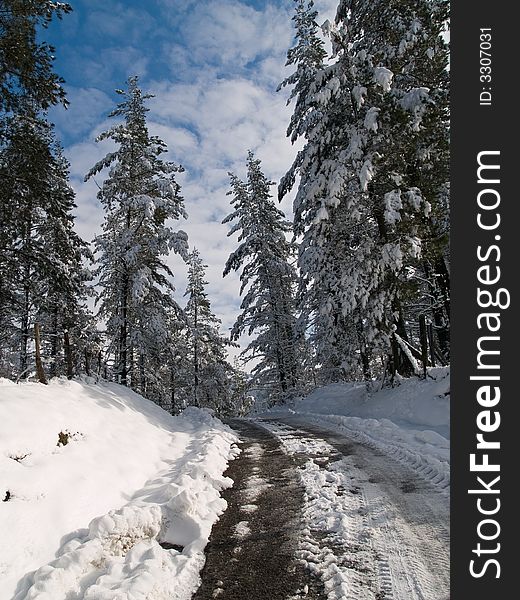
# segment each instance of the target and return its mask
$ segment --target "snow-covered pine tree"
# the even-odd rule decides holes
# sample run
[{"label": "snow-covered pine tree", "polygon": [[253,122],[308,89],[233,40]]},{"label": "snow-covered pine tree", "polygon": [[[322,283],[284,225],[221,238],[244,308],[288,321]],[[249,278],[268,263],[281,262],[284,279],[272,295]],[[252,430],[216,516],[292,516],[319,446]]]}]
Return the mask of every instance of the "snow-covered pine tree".
[{"label": "snow-covered pine tree", "polygon": [[239,357],[235,357],[232,365],[231,386],[231,394],[230,398],[231,402],[227,410],[222,411],[222,414],[229,416],[245,416],[249,413],[253,406],[254,400],[252,396],[248,393],[248,375],[244,372],[242,362]]},{"label": "snow-covered pine tree", "polygon": [[148,382],[155,377],[157,355],[171,343],[172,315],[181,312],[173,298],[172,273],[164,258],[172,251],[186,258],[187,248],[187,235],[182,231],[174,231],[169,221],[187,217],[176,174],[183,171],[182,167],[160,157],[167,150],[166,145],[160,138],[150,135],[147,126],[145,101],[152,96],[142,93],[136,77],[130,77],[127,90],[117,90],[123,99],[109,117],[123,117],[122,121],[100,135],[97,140],[112,140],[117,147],[95,165],[86,176],[86,180],[108,168],[108,174],[98,193],[98,197],[105,210],[103,233],[94,240],[98,255],[96,272],[99,277],[99,315],[107,321],[107,334],[110,341],[117,381],[125,385],[129,385],[146,395]]},{"label": "snow-covered pine tree", "polygon": [[286,66],[295,65],[296,70],[279,84],[278,91],[287,86],[291,86],[291,91],[287,103],[294,101],[294,108],[290,123],[288,127],[287,134],[293,142],[302,134],[309,125],[306,121],[307,116],[311,113],[309,89],[314,85],[316,73],[323,68],[327,54],[322,40],[318,34],[318,26],[316,22],[317,12],[314,8],[314,0],[295,0],[295,13],[292,19],[294,23],[296,44],[288,50]]},{"label": "snow-covered pine tree", "polygon": [[232,386],[233,368],[227,359],[227,349],[231,344],[229,338],[220,333],[221,321],[212,312],[210,302],[206,292],[205,270],[207,266],[203,262],[198,251],[195,247],[188,257],[188,283],[185,295],[189,297],[185,310],[187,322],[187,340],[188,360],[190,365],[189,374],[188,404],[199,406],[208,406],[220,412],[228,412],[232,399]]},{"label": "snow-covered pine tree", "polygon": [[[446,2],[425,0],[393,1],[344,0],[340,3],[335,26],[331,28],[335,61],[316,73],[314,84],[309,86],[307,105],[312,107],[304,128],[305,145],[279,187],[282,196],[300,174],[300,181],[295,203],[295,232],[302,237],[299,265],[306,288],[302,296],[310,319],[314,319],[318,358],[323,362],[331,352],[350,360],[356,356],[365,376],[370,376],[371,357],[378,353],[388,354],[393,331],[407,342],[404,307],[414,293],[409,274],[420,260],[422,244],[432,206],[446,196],[446,184],[430,177],[434,173],[446,173],[445,153],[447,112],[445,78],[445,44],[441,36],[446,17]],[[395,368],[405,368],[404,361]]]},{"label": "snow-covered pine tree", "polygon": [[250,151],[247,160],[247,182],[243,181],[231,173],[231,188],[233,212],[224,219],[223,223],[233,223],[228,236],[238,232],[239,246],[230,256],[225,266],[224,277],[232,270],[241,270],[241,312],[232,329],[231,338],[236,341],[244,333],[256,335],[244,352],[245,357],[258,360],[252,372],[256,381],[272,387],[272,399],[283,401],[295,393],[299,384],[299,375],[297,351],[298,342],[295,331],[295,321],[294,290],[297,277],[291,262],[295,246],[286,239],[286,235],[291,229],[291,225],[273,202],[270,190],[273,183],[266,178],[261,169],[261,163]]},{"label": "snow-covered pine tree", "polygon": [[171,340],[168,346],[164,348],[157,358],[157,369],[156,373],[157,381],[154,389],[149,389],[149,393],[160,406],[172,414],[178,414],[188,405],[193,382],[190,374],[192,364],[190,360],[186,335],[187,325],[185,314],[174,311],[170,315],[171,321],[170,329]]},{"label": "snow-covered pine tree", "polygon": [[63,155],[61,147],[55,143],[52,186],[52,202],[42,227],[47,259],[52,266],[52,271],[45,280],[43,289],[44,297],[36,317],[42,326],[47,345],[46,355],[50,362],[49,372],[50,376],[65,375],[70,378],[89,367],[85,363],[90,344],[97,334],[93,317],[86,305],[86,298],[92,294],[92,289],[86,285],[93,278],[87,266],[93,259],[90,249],[74,230],[74,220],[73,211],[76,207],[74,191],[68,182],[69,174],[69,164]]},{"label": "snow-covered pine tree", "polygon": [[1,284],[2,347],[6,349],[4,369],[11,376],[27,376],[34,363],[29,362],[29,347],[32,336],[31,327],[36,309],[35,302],[42,297],[42,276],[50,265],[46,265],[46,258],[42,228],[49,201],[49,169],[52,159],[50,151],[50,133],[47,124],[31,115],[9,117],[6,123],[9,136],[0,154],[1,236],[0,268],[2,273]]},{"label": "snow-covered pine tree", "polygon": [[[0,269],[2,273],[2,292],[0,296],[0,311],[2,316],[1,345],[5,353],[4,374],[26,377],[34,368],[34,361],[30,353],[34,324],[39,323],[41,332],[43,361],[63,364],[64,358],[60,358],[65,332],[69,332],[69,339],[78,348],[88,316],[84,303],[87,292],[85,281],[89,278],[83,261],[89,257],[87,246],[73,230],[74,194],[68,183],[68,166],[53,135],[52,127],[46,120],[30,111],[9,116],[5,143],[0,152],[0,211],[2,223],[0,238]],[[50,375],[65,374],[62,370],[52,367]],[[14,347],[18,356],[14,361]]]},{"label": "snow-covered pine tree", "polygon": [[[358,328],[343,313],[339,296],[344,256],[348,249],[349,232],[344,219],[338,216],[334,221],[318,219],[316,215],[325,216],[325,210],[321,210],[320,191],[327,173],[327,163],[334,150],[325,143],[331,140],[330,119],[322,98],[330,95],[330,90],[325,89],[324,94],[316,94],[327,77],[326,54],[316,21],[317,14],[311,1],[295,0],[295,44],[288,52],[287,65],[295,65],[295,70],[280,86],[293,85],[289,101],[294,100],[294,112],[287,133],[293,143],[301,136],[316,143],[316,148],[307,143],[297,155],[291,168],[279,183],[278,194],[280,201],[292,188],[299,174],[302,178],[294,206],[294,231],[300,242],[298,249],[298,261],[300,268],[298,303],[300,313],[299,330],[309,332],[310,352],[319,367],[319,382],[324,384],[360,374],[361,368],[359,359],[362,342],[358,341]],[[337,120],[341,120],[342,107],[338,107]],[[318,146],[320,134],[322,138]]]},{"label": "snow-covered pine tree", "polygon": [[148,348],[147,359],[146,363],[149,367],[146,373],[146,397],[154,401],[164,409],[173,414],[179,413],[187,404],[188,374],[191,366],[188,356],[188,349],[186,341],[186,316],[176,303],[167,312],[167,319],[168,343],[162,347]]},{"label": "snow-covered pine tree", "polygon": [[0,111],[16,111],[28,101],[39,110],[60,102],[66,104],[64,89],[61,85],[64,81],[53,72],[54,48],[47,43],[38,39],[38,28],[47,26],[55,15],[59,18],[72,10],[70,4],[51,0],[2,0],[0,7]]},{"label": "snow-covered pine tree", "polygon": [[[31,119],[50,106],[58,103],[67,104],[65,91],[62,86],[63,81],[53,70],[54,48],[40,38],[41,32],[55,17],[59,18],[72,10],[70,4],[48,0],[3,0],[0,4],[0,150],[3,155],[3,163],[0,167],[2,206],[0,210],[0,252],[6,251],[0,259],[0,337],[3,341],[1,362],[5,365],[7,376],[28,372],[27,344],[30,336],[28,315],[32,309],[28,291],[24,301],[20,286],[19,272],[21,263],[26,259],[34,266],[34,262],[27,258],[29,246],[36,251],[36,243],[20,245],[19,233],[25,234],[28,242],[28,230],[36,230],[37,212],[24,224],[11,213],[18,201],[8,194],[17,187],[19,192],[30,179],[33,191],[45,184],[39,184],[26,173],[18,183],[14,182],[5,161],[16,161],[12,151],[21,132],[20,123],[13,120],[13,114],[18,115],[21,121]],[[16,359],[13,354],[13,348],[7,340],[20,335],[20,330],[24,332],[21,336]],[[44,154],[36,159],[36,173],[42,165],[48,152],[44,149]],[[20,203],[28,202],[32,192],[28,192]],[[19,151],[33,154],[34,149],[28,147]],[[25,160],[20,157],[17,167]],[[26,124],[26,134],[30,127]],[[16,238],[19,247],[14,243]]]}]

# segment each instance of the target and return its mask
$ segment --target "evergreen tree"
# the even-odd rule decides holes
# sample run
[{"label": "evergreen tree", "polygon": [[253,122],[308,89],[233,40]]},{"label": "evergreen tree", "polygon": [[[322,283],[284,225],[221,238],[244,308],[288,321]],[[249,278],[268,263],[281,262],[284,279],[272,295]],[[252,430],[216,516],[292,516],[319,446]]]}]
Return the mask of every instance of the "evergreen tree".
[{"label": "evergreen tree", "polygon": [[173,313],[171,317],[171,343],[164,348],[157,361],[157,373],[160,383],[157,390],[158,403],[166,410],[172,414],[177,414],[189,405],[192,398],[193,381],[192,375],[192,364],[189,353],[186,314]]},{"label": "evergreen tree", "polygon": [[[47,121],[30,111],[10,116],[6,122],[9,133],[4,146],[0,151],[0,209],[2,224],[0,231],[0,269],[2,273],[0,288],[0,311],[2,315],[2,343],[9,366],[4,363],[4,369],[12,375],[27,376],[35,364],[30,355],[32,333],[35,322],[40,324],[42,341],[49,348],[42,352],[43,360],[52,360],[56,364],[66,332],[69,338],[78,343],[88,315],[84,305],[88,275],[83,263],[89,256],[87,246],[73,230],[74,194],[68,183],[68,166],[53,136],[52,128]],[[52,374],[64,374],[65,371],[53,368]],[[14,347],[18,356],[14,359]]]},{"label": "evergreen tree", "polygon": [[186,332],[187,324],[185,315],[176,303],[167,310],[167,326],[168,336],[167,343],[161,347],[157,345],[147,349],[145,381],[145,386],[140,391],[171,414],[177,414],[188,405],[188,398],[192,383],[189,378],[191,364],[189,360]]},{"label": "evergreen tree", "polygon": [[93,292],[86,284],[92,277],[86,263],[92,263],[93,257],[87,244],[74,231],[73,211],[76,207],[73,188],[68,183],[69,165],[62,153],[60,146],[56,144],[52,196],[52,204],[41,229],[45,244],[47,259],[52,266],[52,276],[46,279],[43,288],[43,299],[37,317],[47,335],[49,348],[46,353],[50,360],[50,376],[66,374],[70,378],[84,368],[79,367],[86,361],[86,354],[96,332],[93,318],[85,304],[86,298]]},{"label": "evergreen tree", "polygon": [[72,10],[70,4],[51,0],[2,0],[0,7],[0,111],[16,111],[23,105],[29,102],[36,110],[43,109],[59,102],[66,103],[64,90],[61,85],[64,81],[53,72],[54,48],[45,42],[38,41],[37,36],[38,27],[46,27],[54,16],[61,17]]},{"label": "evergreen tree", "polygon": [[291,225],[286,221],[282,212],[275,206],[270,193],[271,182],[262,174],[260,161],[250,151],[247,160],[247,183],[231,174],[231,188],[233,211],[223,222],[233,224],[228,236],[238,232],[239,247],[230,255],[225,267],[224,276],[233,270],[241,270],[240,278],[242,299],[241,312],[232,330],[231,338],[236,341],[242,333],[257,334],[244,353],[248,358],[259,360],[252,371],[255,379],[272,387],[273,397],[283,400],[293,394],[298,386],[297,340],[295,330],[294,288],[297,276],[291,262],[294,245],[286,240],[285,234],[291,230]]},{"label": "evergreen tree", "polygon": [[[412,278],[422,260],[423,242],[431,236],[431,212],[444,212],[447,186],[447,95],[446,46],[441,36],[446,18],[446,2],[425,0],[390,1],[347,0],[340,2],[335,26],[332,31],[335,61],[316,72],[313,85],[305,84],[311,109],[302,132],[306,144],[280,185],[280,195],[286,194],[299,174],[300,181],[295,202],[295,233],[303,238],[298,259],[303,285],[301,295],[304,312],[313,328],[319,363],[333,362],[332,378],[356,376],[359,371],[370,378],[374,355],[389,353],[391,339],[407,340],[409,331],[405,324],[406,307],[418,294]],[[406,362],[393,347],[394,368],[406,370]]]},{"label": "evergreen tree", "polygon": [[[59,266],[53,264],[50,256],[56,258],[57,254],[46,243],[45,235],[54,235],[60,219],[62,223],[73,217],[67,212],[73,206],[59,208],[63,187],[68,185],[60,163],[61,159],[42,111],[57,103],[67,104],[62,80],[53,70],[54,48],[44,41],[38,39],[41,28],[47,27],[54,17],[60,18],[72,10],[68,3],[45,0],[3,0],[0,7],[0,151],[2,155],[0,166],[1,204],[0,249],[2,253],[0,264],[2,275],[0,279],[0,336],[3,341],[3,367],[8,375],[30,372],[32,362],[29,358],[31,331],[36,323],[46,318],[44,306],[49,300],[49,287],[56,276],[56,290],[62,285],[75,287],[71,269],[65,277],[60,277]],[[69,314],[76,310],[76,317],[85,316],[83,309],[77,310],[84,297],[85,290],[81,282],[80,267],[77,284],[81,287],[71,297],[73,306],[61,307],[62,312]],[[69,226],[65,242],[76,246],[78,253],[71,256],[70,263],[81,262],[85,255],[85,246]],[[47,343],[49,334],[56,340],[59,334],[56,326],[52,335],[47,327],[39,327],[43,345]],[[66,253],[59,253],[60,261],[67,261]],[[59,344],[53,343],[56,362]],[[15,359],[13,342],[19,347]],[[43,350],[42,359],[48,358]]]},{"label": "evergreen tree", "polygon": [[247,374],[243,371],[243,366],[239,358],[235,357],[232,367],[231,384],[231,401],[227,411],[222,411],[225,416],[237,416],[241,417],[247,415],[253,407],[254,399],[248,392],[249,383]]},{"label": "evergreen tree", "polygon": [[309,126],[306,119],[312,113],[311,108],[309,90],[314,85],[317,72],[323,68],[327,53],[322,40],[318,34],[318,26],[316,22],[317,12],[314,8],[314,0],[295,0],[295,14],[292,19],[294,23],[296,44],[288,50],[286,66],[295,65],[296,70],[283,81],[278,88],[278,91],[287,86],[291,86],[291,91],[287,103],[294,100],[295,106],[287,132],[288,137],[294,142]]},{"label": "evergreen tree", "polygon": [[190,365],[189,373],[190,384],[188,404],[199,406],[209,406],[221,412],[228,412],[232,403],[232,383],[233,369],[227,360],[227,348],[231,343],[228,338],[222,335],[219,330],[222,322],[212,313],[210,302],[205,291],[205,267],[198,251],[194,249],[190,254],[188,260],[189,269],[188,274],[188,284],[186,292],[188,299],[185,311],[187,320],[187,342],[188,358]]},{"label": "evergreen tree", "polygon": [[99,254],[97,270],[101,291],[99,296],[100,316],[107,320],[107,334],[111,342],[111,351],[115,360],[115,371],[118,381],[124,385],[129,385],[146,395],[148,383],[155,377],[156,359],[163,349],[170,345],[172,333],[172,316],[181,312],[173,298],[172,272],[164,260],[171,250],[185,257],[187,250],[187,235],[182,231],[175,232],[167,221],[186,217],[176,173],[184,171],[181,167],[160,157],[168,149],[162,140],[148,133],[145,101],[152,96],[141,93],[136,76],[128,79],[128,89],[116,91],[123,99],[109,117],[122,117],[123,121],[100,135],[98,141],[109,139],[116,143],[116,150],[108,154],[89,171],[85,180],[108,168],[108,174],[97,195],[105,210],[104,232],[95,239],[95,246]]}]

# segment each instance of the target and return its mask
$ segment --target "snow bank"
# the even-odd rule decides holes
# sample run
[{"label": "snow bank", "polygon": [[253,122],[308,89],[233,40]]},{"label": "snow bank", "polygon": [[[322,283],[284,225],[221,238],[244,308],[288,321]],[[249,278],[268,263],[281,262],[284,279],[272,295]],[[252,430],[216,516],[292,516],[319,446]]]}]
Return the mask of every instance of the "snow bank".
[{"label": "snow bank", "polygon": [[208,413],[192,408],[176,418],[126,388],[112,384],[90,384],[86,382],[52,381],[50,385],[30,384],[17,385],[4,380],[0,384],[0,494],[4,501],[0,506],[0,528],[2,535],[0,554],[0,600],[17,599],[58,600],[68,598],[95,600],[116,599],[189,599],[196,588],[211,527],[227,506],[219,492],[233,483],[222,475],[230,458],[236,454],[236,435]]},{"label": "snow bank", "polygon": [[450,389],[449,368],[429,369],[429,376],[426,380],[415,377],[401,380],[395,388],[384,388],[377,392],[368,392],[365,383],[334,384],[315,390],[308,396],[297,403],[294,408],[298,412],[309,412],[321,414],[328,414],[375,419],[388,419],[398,426],[417,430],[430,429],[449,439]]},{"label": "snow bank", "polygon": [[289,415],[300,422],[311,423],[342,434],[392,456],[409,467],[442,491],[448,493],[450,480],[449,405],[449,391],[450,387],[449,368],[429,369],[429,377],[425,380],[415,377],[401,380],[397,386],[370,393],[364,383],[335,384],[316,389],[308,396],[296,402],[292,409],[277,407],[264,416]]}]

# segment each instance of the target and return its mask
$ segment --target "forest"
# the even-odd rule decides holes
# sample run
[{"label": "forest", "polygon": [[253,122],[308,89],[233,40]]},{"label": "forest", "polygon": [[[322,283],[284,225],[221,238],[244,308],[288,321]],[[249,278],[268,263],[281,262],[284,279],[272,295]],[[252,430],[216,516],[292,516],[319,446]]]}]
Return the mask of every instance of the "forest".
[{"label": "forest", "polygon": [[[109,115],[110,126],[97,137],[115,149],[91,166],[84,179],[99,181],[97,199],[105,212],[100,234],[92,241],[82,239],[75,229],[76,193],[69,180],[70,165],[47,112],[53,107],[68,105],[66,83],[55,69],[55,48],[44,39],[48,26],[56,19],[68,20],[73,7],[53,0],[2,0],[0,7],[0,377],[46,383],[52,378],[88,376],[121,383],[175,414],[187,406],[208,407],[223,415],[244,414],[255,395],[271,405],[289,402],[319,386],[337,382],[362,381],[391,385],[401,376],[427,376],[426,367],[448,365],[450,353],[449,184],[449,49],[447,39],[449,4],[444,0],[339,0],[335,20],[322,23],[312,0],[293,0],[293,42],[287,50],[288,75],[278,89],[288,91],[292,115],[286,131],[295,148],[293,163],[280,181],[270,181],[257,155],[244,146],[245,177],[229,173],[229,214],[223,220],[236,247],[222,267],[223,278],[236,271],[240,278],[240,310],[231,331],[224,330],[207,291],[205,258],[181,228],[189,205],[179,182],[184,156],[148,130],[147,114],[155,91],[141,88],[140,78],[130,72]],[[174,252],[188,265],[187,289],[174,289],[172,270],[165,259]],[[250,341],[237,360],[232,361],[228,350],[246,336]],[[280,208],[279,201],[294,196],[291,220]],[[164,158],[168,149],[178,163]]]}]

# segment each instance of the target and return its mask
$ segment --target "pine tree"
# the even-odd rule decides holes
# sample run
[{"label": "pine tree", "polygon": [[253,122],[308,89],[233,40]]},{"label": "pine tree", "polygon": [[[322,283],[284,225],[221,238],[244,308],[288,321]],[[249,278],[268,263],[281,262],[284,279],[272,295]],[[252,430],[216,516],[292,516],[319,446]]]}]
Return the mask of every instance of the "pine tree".
[{"label": "pine tree", "polygon": [[296,5],[294,18],[296,45],[289,49],[287,56],[286,66],[296,65],[296,71],[287,77],[278,87],[278,91],[287,86],[291,86],[291,90],[287,104],[294,100],[295,106],[287,132],[288,137],[294,142],[305,130],[309,125],[306,120],[311,112],[309,90],[314,85],[317,72],[323,68],[327,53],[322,40],[318,34],[318,26],[316,22],[317,12],[314,8],[314,0],[294,0]]},{"label": "pine tree", "polygon": [[8,371],[12,369],[11,375],[27,376],[30,367],[29,346],[32,335],[31,323],[37,308],[35,304],[41,295],[43,273],[50,268],[47,260],[42,229],[46,212],[50,203],[49,166],[53,163],[50,148],[50,133],[47,124],[32,114],[12,117],[6,122],[10,137],[2,149],[0,159],[0,185],[2,222],[1,237],[0,268],[2,272],[1,292],[3,348],[9,348],[11,356],[4,358],[11,363],[3,367]]},{"label": "pine tree", "polygon": [[188,358],[190,365],[189,373],[191,382],[188,403],[197,406],[208,406],[222,412],[228,411],[232,401],[232,383],[233,369],[227,360],[227,348],[231,343],[228,338],[220,333],[221,321],[212,313],[209,299],[205,290],[205,267],[199,252],[196,248],[190,254],[188,260],[189,269],[188,274],[188,285],[185,295],[189,297],[185,311],[187,320],[187,342]]},{"label": "pine tree", "polygon": [[[303,238],[298,259],[304,288],[301,294],[308,320],[313,326],[319,362],[331,361],[337,367],[349,365],[343,376],[355,375],[360,369],[369,378],[374,355],[389,353],[394,331],[406,344],[409,332],[405,324],[406,306],[417,294],[411,275],[421,260],[421,250],[430,230],[432,206],[440,208],[446,198],[447,98],[446,47],[441,35],[446,17],[446,3],[417,0],[401,1],[347,1],[340,2],[335,26],[332,30],[335,61],[316,73],[314,84],[307,86],[309,98],[306,104],[312,107],[303,132],[306,144],[280,185],[281,196],[288,191],[299,174],[300,181],[295,202],[295,233]],[[406,360],[397,365],[397,354],[394,350],[394,368],[406,369]]]},{"label": "pine tree", "polygon": [[157,357],[171,342],[172,315],[181,312],[173,298],[172,272],[164,260],[171,250],[186,258],[187,248],[187,235],[182,231],[175,232],[168,222],[186,216],[176,174],[183,171],[181,167],[160,157],[168,149],[162,140],[148,133],[145,101],[152,96],[142,93],[136,77],[131,77],[126,90],[116,90],[123,98],[109,117],[123,117],[122,121],[100,135],[98,141],[109,139],[116,143],[116,150],[108,154],[89,171],[85,180],[108,168],[108,174],[98,193],[98,197],[105,210],[104,232],[95,239],[95,247],[99,254],[97,270],[101,291],[99,297],[100,317],[107,320],[107,332],[115,362],[115,374],[120,383],[131,386],[146,395],[148,382],[154,378]]},{"label": "pine tree", "polygon": [[[52,213],[53,207],[50,198],[57,202],[56,195],[50,191],[55,182],[60,180],[58,160],[51,148],[51,134],[42,111],[57,103],[67,104],[63,81],[53,70],[54,48],[38,38],[42,28],[47,27],[54,17],[60,18],[72,10],[70,4],[48,0],[3,0],[0,6],[0,146],[1,223],[0,230],[0,269],[2,273],[0,280],[0,337],[2,341],[2,363],[8,377],[18,373],[28,374],[30,370],[29,349],[33,318],[41,318],[42,314],[36,314],[45,298],[45,282],[51,281],[52,266],[42,249],[41,226],[46,216]],[[14,356],[12,342],[18,338],[18,357]],[[46,330],[40,326],[42,341],[46,340]],[[21,212],[15,215],[16,206]]]},{"label": "pine tree", "polygon": [[86,284],[93,278],[86,264],[92,262],[93,256],[88,246],[73,229],[74,223],[73,211],[76,207],[73,189],[68,182],[69,172],[69,165],[62,153],[61,147],[57,144],[54,152],[55,166],[52,194],[53,201],[42,228],[42,233],[45,243],[47,258],[52,265],[52,276],[46,279],[43,287],[44,299],[37,315],[38,321],[42,324],[50,339],[46,354],[50,360],[50,376],[66,374],[69,378],[88,367],[80,367],[85,361],[92,339],[97,334],[93,318],[86,306],[85,300],[93,292]]},{"label": "pine tree", "polygon": [[38,28],[47,26],[54,16],[61,18],[63,14],[69,13],[72,9],[68,3],[58,2],[51,0],[2,0],[0,7],[0,111],[17,111],[21,105],[31,104],[35,110],[45,109],[59,102],[66,104],[65,92],[61,85],[64,81],[53,72],[54,48],[48,44],[37,39]]},{"label": "pine tree", "polygon": [[141,391],[148,399],[152,400],[164,409],[172,414],[177,414],[188,405],[189,392],[191,388],[192,382],[189,378],[190,366],[188,348],[186,338],[186,316],[176,303],[167,310],[167,328],[168,334],[167,343],[161,347],[157,346],[148,348],[146,360],[145,386]]},{"label": "pine tree", "polygon": [[[27,376],[34,365],[30,352],[34,323],[40,324],[42,342],[48,349],[42,349],[42,361],[52,360],[56,364],[65,332],[70,332],[69,337],[78,342],[88,316],[84,303],[87,294],[86,281],[89,276],[84,264],[89,257],[87,246],[73,230],[74,194],[68,183],[68,167],[54,138],[51,124],[31,111],[10,116],[7,121],[8,133],[4,147],[0,151],[0,210],[2,221],[0,232],[0,268],[2,275],[0,294],[0,311],[2,315],[2,344],[9,366],[4,363],[4,368],[10,375]],[[51,375],[64,373],[53,368]],[[14,347],[18,356],[14,359]]]},{"label": "pine tree", "polygon": [[225,267],[224,276],[233,270],[241,270],[242,311],[233,327],[231,337],[236,341],[244,333],[257,335],[245,351],[245,356],[259,361],[252,370],[256,380],[272,387],[272,398],[283,400],[295,393],[299,383],[297,360],[297,341],[295,330],[294,288],[296,281],[296,273],[291,263],[293,244],[287,241],[285,234],[291,230],[291,225],[286,221],[282,212],[275,206],[270,193],[271,183],[262,172],[260,162],[250,151],[247,160],[247,183],[231,174],[232,202],[234,210],[223,222],[233,224],[228,236],[238,232],[239,247],[230,255]]},{"label": "pine tree", "polygon": [[[326,128],[330,118],[323,98],[330,98],[331,90],[327,87],[320,89],[329,76],[325,63],[326,55],[323,42],[318,34],[317,15],[312,1],[295,0],[296,10],[294,18],[296,43],[288,52],[287,65],[295,65],[295,70],[280,86],[293,85],[289,101],[295,100],[294,112],[287,133],[294,143],[301,135],[306,138],[318,131],[297,155],[292,167],[280,182],[278,193],[280,200],[291,190],[299,173],[303,176],[294,205],[295,216],[294,229],[296,235],[300,240],[298,260],[300,271],[298,303],[301,316],[299,322],[301,329],[310,332],[310,348],[305,354],[313,358],[320,367],[320,383],[343,379],[357,370],[355,357],[359,347],[357,330],[343,314],[339,296],[344,256],[349,250],[346,240],[349,236],[348,230],[343,230],[344,219],[338,217],[334,226],[320,218],[326,214],[319,201],[311,197],[320,195],[320,188],[328,174],[326,170],[329,152],[326,141],[331,139],[331,132]],[[320,139],[321,134],[322,138],[315,148],[311,143]],[[309,363],[307,371],[314,372],[313,366]],[[343,109],[338,107],[338,119]]]},{"label": "pine tree", "polygon": [[191,376],[192,363],[189,355],[186,314],[174,312],[171,316],[171,340],[168,346],[163,349],[157,360],[157,375],[158,379],[157,392],[153,397],[163,408],[172,414],[177,414],[189,405],[192,398],[193,380]]}]

